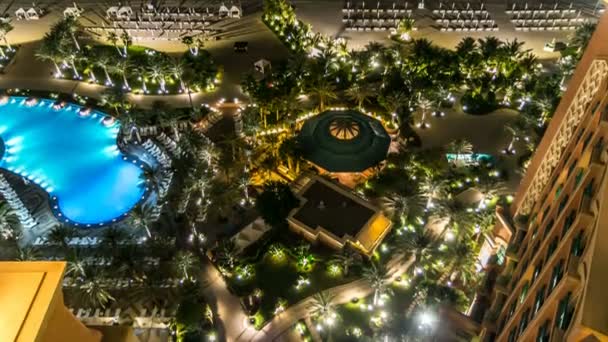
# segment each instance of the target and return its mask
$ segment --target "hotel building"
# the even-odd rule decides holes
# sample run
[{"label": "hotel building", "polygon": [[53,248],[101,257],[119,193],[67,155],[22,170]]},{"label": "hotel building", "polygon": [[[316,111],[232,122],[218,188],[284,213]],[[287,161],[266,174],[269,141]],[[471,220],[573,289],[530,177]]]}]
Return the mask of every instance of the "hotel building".
[{"label": "hotel building", "polygon": [[606,303],[608,283],[608,173],[608,16],[604,14],[570,82],[523,179],[511,207],[499,214],[497,231],[507,232],[508,244],[501,273],[497,277],[483,321],[482,340],[503,342],[526,341],[608,341],[608,307]]}]

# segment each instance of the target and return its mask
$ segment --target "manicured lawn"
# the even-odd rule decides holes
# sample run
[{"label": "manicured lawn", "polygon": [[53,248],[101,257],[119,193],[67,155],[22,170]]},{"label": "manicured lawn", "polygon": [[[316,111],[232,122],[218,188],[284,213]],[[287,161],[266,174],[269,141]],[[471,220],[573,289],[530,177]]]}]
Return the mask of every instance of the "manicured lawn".
[{"label": "manicured lawn", "polygon": [[[268,246],[279,243],[287,249],[300,245],[301,241],[288,238],[276,238],[266,243],[257,256],[244,257],[243,264],[252,264],[254,272],[249,279],[239,279],[236,275],[228,278],[228,282],[235,293],[240,296],[249,296],[255,289],[259,289],[263,292],[259,311],[256,316],[256,327],[260,315],[265,320],[271,319],[274,315],[277,303],[281,298],[287,301],[287,307],[294,304],[307,297],[332,287],[337,286],[356,279],[356,268],[351,271],[347,278],[340,274],[332,275],[328,270],[328,261],[333,253],[333,251],[320,247],[313,247],[309,252],[316,260],[308,271],[304,272],[298,266],[297,259],[287,251],[282,259],[273,258],[268,252]],[[296,288],[300,276],[309,280],[310,284]]]}]

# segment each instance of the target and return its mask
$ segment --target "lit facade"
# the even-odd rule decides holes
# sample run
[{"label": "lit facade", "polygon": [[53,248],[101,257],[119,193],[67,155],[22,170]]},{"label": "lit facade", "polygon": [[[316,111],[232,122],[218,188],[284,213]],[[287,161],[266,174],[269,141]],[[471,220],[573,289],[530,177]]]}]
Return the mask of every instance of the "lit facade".
[{"label": "lit facade", "polygon": [[499,215],[497,231],[509,231],[510,239],[502,272],[496,279],[489,307],[483,319],[482,340],[503,342],[526,341],[608,341],[608,307],[604,290],[608,283],[608,180],[606,176],[608,167],[608,16],[603,16],[579,64],[521,183],[510,210]]},{"label": "lit facade", "polygon": [[0,262],[0,341],[31,342],[53,342],[64,341],[97,342],[101,341],[102,335],[99,331],[90,329],[84,326],[64,305],[62,289],[63,274],[65,269],[66,262]]}]

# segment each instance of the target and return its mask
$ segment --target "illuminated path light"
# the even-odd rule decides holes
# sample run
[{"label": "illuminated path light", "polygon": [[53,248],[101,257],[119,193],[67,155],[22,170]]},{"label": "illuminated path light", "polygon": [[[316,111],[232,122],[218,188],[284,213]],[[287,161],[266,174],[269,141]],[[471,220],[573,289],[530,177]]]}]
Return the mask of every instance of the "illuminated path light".
[{"label": "illuminated path light", "polygon": [[125,215],[130,210],[144,197],[145,187],[140,187],[143,163],[137,159],[123,155],[116,144],[116,140],[119,130],[118,123],[102,112],[91,110],[85,115],[80,115],[82,107],[67,103],[61,108],[54,107],[55,100],[39,100],[35,106],[27,106],[25,97],[12,97],[0,105],[0,137],[4,143],[5,147],[0,163],[0,167],[26,178],[45,190],[49,195],[52,209],[56,217],[62,222],[68,222],[81,227],[97,226],[110,223]]}]

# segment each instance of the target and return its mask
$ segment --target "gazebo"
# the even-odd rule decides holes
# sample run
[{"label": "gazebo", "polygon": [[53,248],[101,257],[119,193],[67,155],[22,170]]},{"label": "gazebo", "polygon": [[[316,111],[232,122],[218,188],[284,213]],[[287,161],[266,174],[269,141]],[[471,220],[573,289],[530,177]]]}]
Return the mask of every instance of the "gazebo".
[{"label": "gazebo", "polygon": [[304,158],[311,162],[322,170],[331,173],[361,173],[377,165],[386,158],[391,139],[381,122],[372,117],[355,110],[328,110],[307,120],[304,124],[298,138],[302,147]]}]

